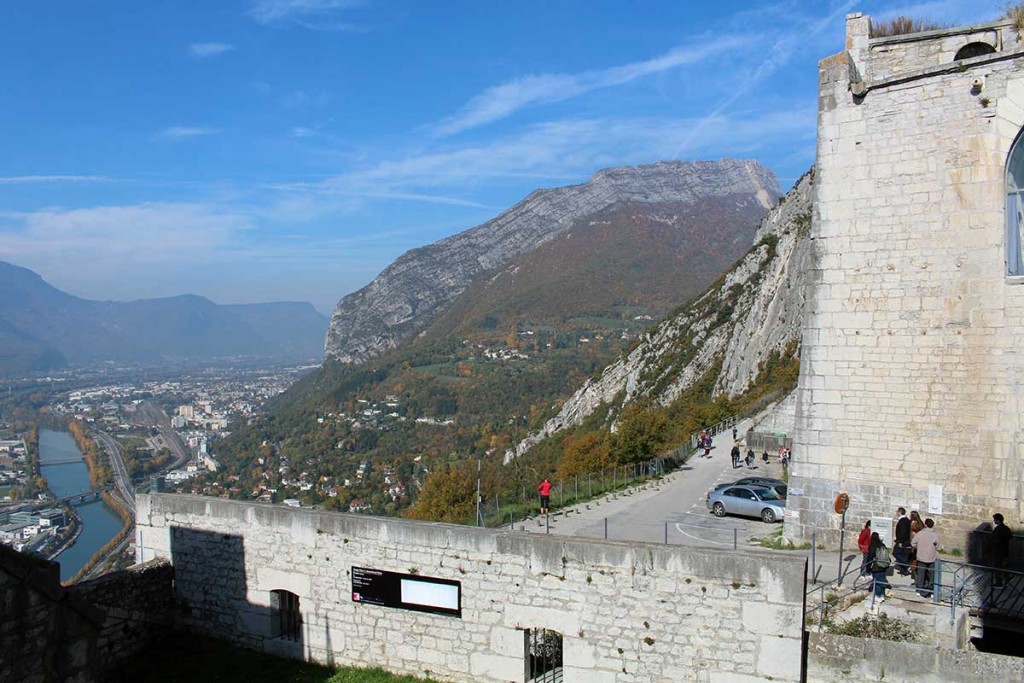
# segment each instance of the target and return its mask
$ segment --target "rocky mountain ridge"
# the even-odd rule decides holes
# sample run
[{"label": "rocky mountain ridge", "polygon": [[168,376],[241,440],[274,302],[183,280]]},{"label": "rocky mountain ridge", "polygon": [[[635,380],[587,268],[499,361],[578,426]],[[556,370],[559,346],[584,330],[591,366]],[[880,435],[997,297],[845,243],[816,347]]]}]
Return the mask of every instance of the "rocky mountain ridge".
[{"label": "rocky mountain ridge", "polygon": [[604,369],[600,376],[588,380],[541,429],[527,437],[504,455],[507,462],[554,433],[579,424],[600,409],[608,409],[610,417],[619,413],[626,404],[644,397],[666,406],[709,372],[715,372],[714,392],[734,396],[750,387],[766,358],[797,353],[804,311],[804,288],[811,269],[810,226],[814,176],[813,169],[803,176],[776,207],[765,217],[757,231],[754,248],[706,292],[652,329],[633,350]]},{"label": "rocky mountain ridge", "polygon": [[660,162],[649,165],[608,169],[598,172],[585,184],[535,191],[518,204],[484,224],[435,243],[403,254],[366,287],[341,299],[333,314],[325,343],[325,357],[347,363],[359,363],[386,352],[419,333],[463,292],[476,276],[507,265],[514,258],[532,250],[571,229],[577,221],[617,203],[665,203],[694,204],[705,198],[733,198],[737,201],[758,203],[764,210],[771,206],[779,190],[773,174],[754,161],[728,160],[717,162]]}]

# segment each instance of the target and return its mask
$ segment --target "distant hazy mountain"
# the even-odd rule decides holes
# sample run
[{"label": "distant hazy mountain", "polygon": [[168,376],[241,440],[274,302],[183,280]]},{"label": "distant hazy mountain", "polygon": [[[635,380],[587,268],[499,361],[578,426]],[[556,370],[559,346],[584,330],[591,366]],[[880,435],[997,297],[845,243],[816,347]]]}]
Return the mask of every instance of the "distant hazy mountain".
[{"label": "distant hazy mountain", "polygon": [[[754,161],[725,160],[718,162],[660,162],[651,165],[608,169],[598,172],[585,184],[537,191],[487,223],[402,255],[366,287],[343,298],[334,311],[325,347],[326,357],[353,364],[383,354],[423,331],[471,287],[489,302],[462,300],[460,316],[521,319],[540,307],[552,315],[579,310],[578,304],[598,315],[613,305],[647,302],[653,292],[661,302],[676,304],[692,282],[699,291],[749,246],[753,228],[780,194],[773,174]],[[527,278],[508,269],[550,243],[550,250],[533,258],[534,275]],[[489,292],[485,291],[491,277],[505,279]],[[512,317],[500,315],[507,307],[519,308]],[[675,278],[683,287],[666,287]]]},{"label": "distant hazy mountain", "polygon": [[56,289],[32,271],[0,261],[0,371],[6,374],[102,361],[128,362],[154,360],[162,357],[205,359],[229,356],[256,356],[289,359],[319,358],[328,321],[308,303],[290,302],[266,304],[220,306],[202,297],[191,295],[123,302],[98,302],[79,298]]}]

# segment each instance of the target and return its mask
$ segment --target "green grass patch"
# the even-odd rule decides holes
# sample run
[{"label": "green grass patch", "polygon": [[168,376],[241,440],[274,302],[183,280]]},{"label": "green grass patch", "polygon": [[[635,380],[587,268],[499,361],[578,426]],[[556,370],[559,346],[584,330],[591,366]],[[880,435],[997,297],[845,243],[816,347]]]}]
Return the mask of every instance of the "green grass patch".
[{"label": "green grass patch", "polygon": [[207,683],[441,683],[437,680],[404,675],[395,675],[378,668],[329,667],[296,660],[280,658],[234,646],[223,641],[187,634],[179,634],[163,641],[162,646],[149,649],[124,665],[114,676],[114,680],[128,680],[138,683],[192,683],[196,681]]}]

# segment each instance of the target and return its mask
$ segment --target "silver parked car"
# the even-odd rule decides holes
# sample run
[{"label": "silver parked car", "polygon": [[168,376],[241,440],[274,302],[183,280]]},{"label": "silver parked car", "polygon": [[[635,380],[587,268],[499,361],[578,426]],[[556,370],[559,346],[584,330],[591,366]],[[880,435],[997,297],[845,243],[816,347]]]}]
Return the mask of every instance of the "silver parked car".
[{"label": "silver parked car", "polygon": [[770,523],[781,520],[784,514],[785,502],[772,488],[749,485],[734,485],[709,492],[706,501],[707,508],[718,517],[723,517],[727,514],[733,514],[751,517],[760,517],[763,522]]}]

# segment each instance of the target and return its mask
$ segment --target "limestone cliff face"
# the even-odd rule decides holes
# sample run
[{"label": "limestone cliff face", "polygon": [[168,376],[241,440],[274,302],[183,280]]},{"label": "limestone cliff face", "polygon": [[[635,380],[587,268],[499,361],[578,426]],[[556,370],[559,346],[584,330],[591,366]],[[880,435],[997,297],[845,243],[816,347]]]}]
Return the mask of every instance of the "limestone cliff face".
[{"label": "limestone cliff face", "polygon": [[334,311],[325,344],[325,357],[356,364],[388,351],[420,331],[468,286],[475,275],[504,265],[570,229],[576,221],[616,203],[696,203],[703,199],[736,197],[736,201],[757,201],[767,210],[779,193],[774,175],[754,161],[724,160],[717,162],[660,162],[650,165],[602,170],[584,184],[532,192],[526,199],[487,223],[400,256],[366,287],[343,298]]},{"label": "limestone cliff face", "polygon": [[814,176],[812,168],[763,220],[755,236],[755,247],[705,293],[651,330],[635,349],[606,368],[600,376],[587,381],[542,428],[506,453],[506,461],[563,428],[577,425],[604,405],[611,405],[614,414],[632,400],[647,396],[666,406],[708,372],[720,365],[714,391],[734,396],[748,388],[757,375],[762,361],[774,351],[781,351],[800,338],[804,309],[804,292],[810,256],[810,216]]}]

